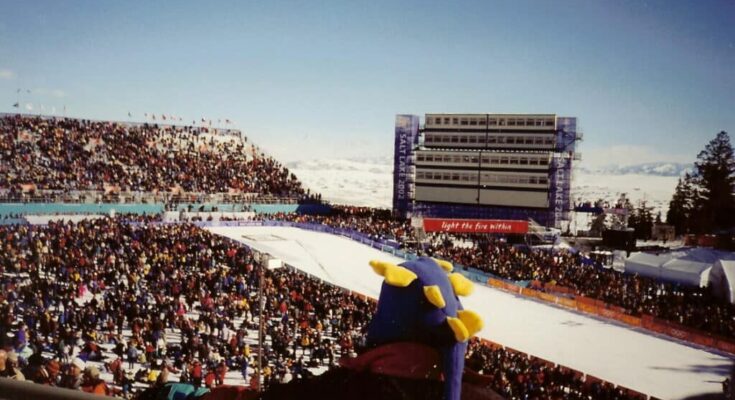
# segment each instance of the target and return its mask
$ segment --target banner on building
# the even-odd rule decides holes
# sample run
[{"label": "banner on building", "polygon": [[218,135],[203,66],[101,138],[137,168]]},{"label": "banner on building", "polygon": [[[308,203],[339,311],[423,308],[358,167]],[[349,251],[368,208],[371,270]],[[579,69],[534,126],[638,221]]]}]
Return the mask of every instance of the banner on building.
[{"label": "banner on building", "polygon": [[519,234],[524,234],[528,232],[528,221],[519,220],[461,219],[452,219],[424,218],[423,224],[425,232],[442,232],[465,233],[496,233]]},{"label": "banner on building", "polygon": [[405,218],[410,207],[412,186],[410,178],[410,170],[414,148],[418,142],[419,130],[419,117],[414,115],[397,115],[395,129],[394,158],[393,187],[393,211],[398,215]]}]

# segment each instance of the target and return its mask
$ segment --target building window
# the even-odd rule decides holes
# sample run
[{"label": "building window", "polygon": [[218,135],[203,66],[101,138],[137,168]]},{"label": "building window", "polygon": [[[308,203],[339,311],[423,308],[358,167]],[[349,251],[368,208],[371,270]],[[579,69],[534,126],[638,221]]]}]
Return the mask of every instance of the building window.
[{"label": "building window", "polygon": [[519,164],[522,165],[528,165],[529,163],[529,159],[525,157],[521,157],[519,160]]},{"label": "building window", "polygon": [[457,118],[453,118],[452,121],[454,125],[458,125],[459,123],[459,119]]},{"label": "building window", "polygon": [[464,118],[462,119],[461,120],[461,125],[465,126],[468,125],[468,120]]},{"label": "building window", "polygon": [[493,126],[497,125],[497,120],[495,119],[489,119],[488,125],[493,125]]},{"label": "building window", "polygon": [[507,125],[510,126],[515,126],[516,124],[516,123],[515,119],[509,119]]},{"label": "building window", "polygon": [[468,139],[468,143],[477,143],[477,137],[475,136],[469,136]]},{"label": "building window", "polygon": [[417,161],[423,161],[425,160],[425,156],[422,154],[418,154],[417,157]]},{"label": "building window", "polygon": [[509,158],[507,157],[500,157],[500,161],[499,164],[508,165],[509,163]]},{"label": "building window", "polygon": [[509,164],[512,165],[518,165],[519,163],[519,159],[516,157],[513,157],[509,158]]},{"label": "building window", "polygon": [[516,140],[516,138],[512,137],[507,137],[506,139],[506,143],[509,144],[515,144]]},{"label": "building window", "polygon": [[471,119],[469,122],[471,126],[476,126],[478,124],[476,119]]},{"label": "building window", "polygon": [[468,141],[468,140],[467,136],[461,136],[460,139],[460,143],[467,143]]},{"label": "building window", "polygon": [[546,126],[553,126],[554,124],[553,120],[547,120],[546,122]]},{"label": "building window", "polygon": [[491,144],[495,144],[497,142],[497,138],[495,137],[488,137],[487,143]]}]

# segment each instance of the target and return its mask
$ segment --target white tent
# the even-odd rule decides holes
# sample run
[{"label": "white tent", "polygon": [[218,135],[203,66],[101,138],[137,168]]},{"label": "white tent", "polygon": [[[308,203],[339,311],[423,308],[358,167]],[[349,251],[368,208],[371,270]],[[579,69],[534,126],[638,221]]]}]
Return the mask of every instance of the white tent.
[{"label": "white tent", "polygon": [[660,278],[661,271],[661,267],[665,262],[669,261],[672,257],[666,254],[660,255],[642,252],[633,252],[625,261],[625,273],[634,273],[643,276],[655,278]]},{"label": "white tent", "polygon": [[708,285],[710,272],[713,265],[719,260],[734,259],[735,254],[706,248],[685,248],[665,253],[655,254],[639,252],[633,253],[625,262],[625,273],[636,273],[642,276],[688,285],[703,287]]},{"label": "white tent", "polygon": [[709,281],[711,289],[714,295],[720,298],[726,299],[731,303],[735,304],[735,261],[731,260],[718,260],[713,266],[710,272]]}]

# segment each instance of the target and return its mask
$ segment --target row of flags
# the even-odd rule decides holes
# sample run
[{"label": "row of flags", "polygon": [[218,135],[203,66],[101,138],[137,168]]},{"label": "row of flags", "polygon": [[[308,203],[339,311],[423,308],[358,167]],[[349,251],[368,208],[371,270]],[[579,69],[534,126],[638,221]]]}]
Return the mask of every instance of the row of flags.
[{"label": "row of flags", "polygon": [[[30,89],[26,89],[18,88],[16,90],[17,100],[12,106],[20,111],[22,109],[28,112],[32,112],[35,110],[40,114],[47,114],[56,115],[57,111],[56,106],[47,106],[43,104],[36,103],[30,102],[25,102],[21,101],[24,94],[30,95],[34,92]],[[67,107],[67,106],[65,104],[62,109],[65,116]],[[43,94],[43,91],[37,93]]]},{"label": "row of flags", "polygon": [[[51,115],[55,115],[57,111],[55,106],[46,107],[45,105],[41,104],[35,109],[42,113],[46,113],[47,112],[51,114]],[[34,110],[34,106],[33,103],[26,103],[21,107],[29,112]],[[18,101],[11,106],[14,108],[20,109],[21,105]],[[66,113],[66,106],[63,106],[63,112]]]},{"label": "row of flags", "polygon": [[[182,117],[170,114],[161,114],[157,115],[153,113],[144,113],[145,120],[158,121],[184,122]],[[228,125],[228,126],[233,124],[232,120],[226,118],[224,119],[218,119],[216,120],[203,117],[199,120],[202,125],[207,125],[212,126],[213,124],[219,126],[223,125]],[[130,112],[128,112],[128,117],[133,119],[133,114]],[[192,120],[192,125],[197,125],[197,120]]]},{"label": "row of flags", "polygon": [[[48,107],[42,104],[38,104],[34,107],[34,103],[24,103],[20,101],[20,95],[23,93],[28,94],[32,94],[32,90],[19,88],[15,91],[19,98],[11,107],[18,109],[23,109],[29,112],[33,112],[34,109],[40,113],[48,113],[52,115],[55,115],[57,111],[55,106]],[[183,117],[170,114],[164,114],[144,113],[144,117],[145,121],[166,121],[171,123],[184,121]],[[196,125],[198,124],[212,126],[229,126],[234,124],[234,122],[227,118],[211,119],[203,117],[198,121],[196,120],[192,120],[192,125]],[[128,118],[133,118],[133,112],[128,112]],[[66,105],[64,105],[63,110],[64,116],[66,113]]]}]

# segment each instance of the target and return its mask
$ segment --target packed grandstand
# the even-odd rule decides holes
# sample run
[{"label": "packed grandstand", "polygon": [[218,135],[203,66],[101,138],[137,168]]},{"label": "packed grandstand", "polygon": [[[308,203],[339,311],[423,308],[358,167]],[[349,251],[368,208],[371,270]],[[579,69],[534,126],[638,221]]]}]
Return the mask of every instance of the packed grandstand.
[{"label": "packed grandstand", "polygon": [[[319,202],[282,164],[264,154],[237,131],[217,131],[200,127],[170,126],[8,115],[0,118],[0,194],[4,202],[85,203],[165,203],[160,212],[146,215],[128,214],[31,225],[19,211],[0,220],[0,286],[0,376],[29,380],[41,384],[130,397],[168,382],[187,382],[210,389],[227,383],[255,387],[259,289],[263,285],[265,337],[262,386],[302,379],[336,366],[340,357],[348,357],[364,350],[366,328],[375,310],[374,302],[288,268],[269,270],[250,248],[204,230],[182,212],[191,204],[239,204],[241,210],[257,200],[310,203]],[[602,268],[580,253],[559,249],[534,249],[486,235],[437,233],[418,239],[409,221],[395,218],[389,210],[333,205],[326,214],[281,213],[240,215],[221,219],[274,220],[316,224],[358,232],[373,239],[391,243],[403,251],[424,254],[450,261],[461,269],[480,272],[505,281],[522,281],[536,290],[570,298],[590,298],[632,317],[651,317],[717,338],[732,339],[735,335],[735,307],[712,296],[706,288],[682,286]],[[585,379],[584,374],[489,342],[473,340],[465,358],[467,367],[488,377],[486,386],[504,398],[622,399],[647,397],[604,381]],[[164,221],[164,212],[172,204],[185,204],[177,224]]]}]

